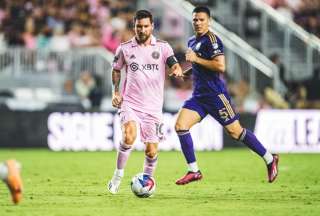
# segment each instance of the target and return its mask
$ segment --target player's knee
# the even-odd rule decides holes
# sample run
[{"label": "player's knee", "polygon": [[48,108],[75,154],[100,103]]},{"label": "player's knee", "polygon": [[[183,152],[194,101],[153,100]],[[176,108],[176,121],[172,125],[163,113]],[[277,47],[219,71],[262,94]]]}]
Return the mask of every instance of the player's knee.
[{"label": "player's knee", "polygon": [[155,158],[157,155],[157,148],[153,146],[153,147],[146,148],[145,153],[146,156],[150,158]]},{"label": "player's knee", "polygon": [[135,134],[131,132],[126,131],[124,135],[124,143],[126,143],[128,145],[133,145],[134,142],[136,138],[136,134]]},{"label": "player's knee", "polygon": [[128,145],[133,145],[133,142],[134,144],[136,138],[136,134],[135,130],[134,130],[130,128],[126,128],[123,133],[123,139],[124,143],[126,143]]},{"label": "player's knee", "polygon": [[147,151],[146,150],[145,155],[150,158],[155,158],[157,154],[157,151],[149,151],[151,150]]},{"label": "player's knee", "polygon": [[125,135],[124,142],[128,145],[133,145],[134,141],[135,141],[135,137],[131,135]]},{"label": "player's knee", "polygon": [[176,122],[175,126],[175,130],[176,132],[189,130],[188,126],[180,122]]}]

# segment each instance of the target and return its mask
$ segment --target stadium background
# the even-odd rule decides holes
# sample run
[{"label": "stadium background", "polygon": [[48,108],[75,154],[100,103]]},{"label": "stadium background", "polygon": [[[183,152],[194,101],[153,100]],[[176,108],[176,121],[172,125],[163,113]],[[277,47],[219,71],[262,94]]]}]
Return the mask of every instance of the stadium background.
[{"label": "stadium background", "polygon": [[[82,152],[77,154],[72,151],[115,150],[119,140],[119,129],[116,117],[116,110],[111,107],[111,64],[116,47],[133,36],[132,19],[135,9],[148,8],[154,15],[156,36],[169,42],[174,48],[175,54],[183,66],[187,65],[184,58],[186,40],[192,35],[191,17],[192,5],[207,5],[213,10],[213,30],[224,41],[227,66],[226,81],[236,109],[241,113],[241,121],[245,127],[254,130],[267,147],[274,152],[320,152],[320,0],[195,0],[191,1],[169,0],[78,0],[1,0],[0,5],[0,160],[14,157],[22,161],[25,171],[27,192],[26,205],[19,210],[19,214],[7,206],[1,215],[35,215],[25,210],[33,210],[33,197],[43,197],[39,204],[50,208],[55,216],[63,213],[56,208],[68,209],[68,204],[74,208],[69,215],[83,215],[75,209],[87,202],[85,195],[92,199],[91,192],[112,199],[104,212],[117,213],[116,207],[118,201],[99,191],[105,189],[95,186],[106,179],[106,173],[97,168],[93,161],[100,165],[107,162],[111,174],[114,164],[115,152]],[[246,209],[251,207],[254,215],[266,215],[260,209],[271,211],[273,207],[280,211],[274,215],[290,214],[294,205],[298,214],[306,211],[308,215],[318,215],[319,191],[318,154],[283,154],[284,163],[283,173],[293,165],[301,166],[275,188],[270,188],[250,180],[245,184],[241,183],[243,178],[232,175],[227,177],[219,176],[217,172],[232,171],[224,166],[213,168],[204,164],[228,164],[241,176],[240,170],[247,165],[242,160],[248,155],[241,149],[243,145],[229,138],[211,118],[196,134],[197,150],[207,150],[198,154],[205,171],[215,173],[216,177],[207,177],[219,183],[214,200],[218,203],[210,207],[207,200],[213,195],[207,192],[208,182],[194,187],[187,198],[201,201],[204,209],[238,215],[248,215]],[[169,119],[167,131],[170,146],[162,150],[180,150],[173,129],[174,115],[192,90],[191,78],[181,81],[167,78],[165,86],[165,99],[164,110]],[[160,186],[160,199],[181,200],[178,194],[184,193],[183,189],[178,189],[177,194],[170,196],[170,191],[175,190],[168,185],[166,175],[173,182],[177,171],[170,172],[163,166],[180,165],[180,173],[184,168],[182,156],[175,162],[177,152],[169,152],[163,155],[169,162],[159,163],[159,176],[157,180]],[[267,196],[260,199],[257,193],[276,193],[282,190],[284,203],[268,208],[265,204]],[[67,183],[72,188],[65,196],[55,185],[64,185],[64,177],[70,174],[68,169],[74,169],[80,174]],[[262,171],[258,171],[255,158],[248,160],[253,172],[245,174],[257,182],[263,177]],[[80,192],[80,199],[76,206],[67,199],[62,200],[57,196],[68,197],[79,193],[71,183],[83,188]],[[50,140],[58,134],[64,134],[61,146],[51,147]],[[84,214],[99,213],[98,207],[103,204],[89,205]],[[132,164],[141,164],[142,152],[134,152]],[[138,200],[129,205],[137,209],[133,215],[145,210]],[[82,171],[83,162],[87,170],[99,180],[89,180]],[[160,211],[164,201],[154,200],[151,206]],[[128,179],[138,170],[139,165],[132,165],[128,172]],[[256,208],[246,204],[248,200],[259,200]],[[190,211],[183,215],[201,212],[205,215],[211,215],[210,211]],[[50,172],[51,178],[40,179],[41,173]],[[40,208],[38,214],[50,215],[49,211]],[[36,187],[46,182],[52,189]],[[215,152],[223,148],[231,148],[225,153]],[[71,151],[58,156],[54,151]],[[177,211],[168,207],[167,212],[173,214]],[[63,167],[60,172],[54,172],[56,166]],[[176,203],[177,209],[185,208],[181,203]],[[258,191],[247,194],[246,188]],[[301,173],[306,173],[309,177],[303,180]],[[50,124],[51,116],[58,117]],[[121,200],[125,201],[129,197],[122,195]],[[241,193],[240,199],[232,196]],[[122,213],[128,213],[122,205]],[[236,202],[243,197],[244,203]],[[226,199],[230,204],[220,203]],[[260,176],[251,176],[257,171]],[[278,199],[272,195],[271,201]],[[234,162],[229,161],[228,157],[233,158]],[[289,193],[287,187],[293,187]],[[295,174],[301,179],[294,179]]]},{"label": "stadium background", "polygon": [[[192,35],[191,18],[192,4],[184,1],[157,1],[153,0],[125,1],[84,0],[80,1],[68,0],[64,1],[56,0],[45,1],[37,0],[0,1],[0,111],[1,120],[0,147],[48,147],[48,136],[51,132],[48,123],[50,113],[101,112],[115,113],[117,111],[111,107],[111,64],[116,47],[122,42],[128,40],[133,36],[132,25],[132,16],[137,8],[147,8],[153,11],[155,23],[155,35],[170,42],[174,48],[175,53],[184,68],[187,64],[184,58],[186,40]],[[319,109],[320,93],[318,86],[320,82],[320,40],[319,1],[287,1],[283,0],[265,1],[237,1],[233,0],[223,1],[203,1],[189,1],[194,4],[208,5],[213,11],[213,16],[216,21],[213,25],[214,31],[224,40],[227,63],[227,72],[225,76],[235,107],[242,115],[241,119],[245,126],[254,130],[256,117],[260,110],[284,109],[288,112],[295,109]],[[192,90],[191,77],[184,80],[166,78],[164,111],[175,114],[179,108],[190,95]],[[318,123],[312,123],[313,130],[303,137],[306,145],[308,136],[312,136],[312,145],[319,146]],[[242,146],[229,138],[219,130],[215,136],[223,136],[223,146]],[[313,111],[312,121],[317,122],[319,113]],[[285,136],[295,136],[291,132]]]}]

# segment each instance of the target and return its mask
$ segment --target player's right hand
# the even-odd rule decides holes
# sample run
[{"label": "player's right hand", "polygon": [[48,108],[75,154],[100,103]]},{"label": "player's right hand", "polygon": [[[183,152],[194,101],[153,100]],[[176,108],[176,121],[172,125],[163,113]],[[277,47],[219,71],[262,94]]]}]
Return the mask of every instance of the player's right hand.
[{"label": "player's right hand", "polygon": [[197,59],[198,58],[196,53],[190,48],[188,48],[185,55],[186,59],[187,62],[196,63]]},{"label": "player's right hand", "polygon": [[119,92],[114,92],[112,96],[112,106],[116,108],[120,108],[122,101],[122,97]]}]

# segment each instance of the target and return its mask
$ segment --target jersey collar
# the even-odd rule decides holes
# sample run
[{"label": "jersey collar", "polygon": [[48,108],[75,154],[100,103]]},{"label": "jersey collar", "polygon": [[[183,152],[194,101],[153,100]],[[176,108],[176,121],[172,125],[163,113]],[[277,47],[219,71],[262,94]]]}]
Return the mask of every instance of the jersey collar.
[{"label": "jersey collar", "polygon": [[[131,40],[132,47],[135,47],[139,45],[135,37],[134,36]],[[156,43],[157,39],[152,35],[151,36],[151,45],[156,45]]]},{"label": "jersey collar", "polygon": [[196,40],[198,40],[206,36],[210,31],[208,30],[207,32],[200,36],[195,36]]}]

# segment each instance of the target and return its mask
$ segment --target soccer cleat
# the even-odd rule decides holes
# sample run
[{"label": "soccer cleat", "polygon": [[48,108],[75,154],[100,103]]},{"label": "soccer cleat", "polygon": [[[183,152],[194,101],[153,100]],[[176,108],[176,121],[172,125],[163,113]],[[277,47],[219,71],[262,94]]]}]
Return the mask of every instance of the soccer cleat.
[{"label": "soccer cleat", "polygon": [[108,185],[108,189],[111,194],[115,194],[118,193],[122,177],[117,175],[114,175],[110,181],[109,181]]},{"label": "soccer cleat", "polygon": [[14,160],[9,160],[5,162],[8,168],[8,174],[7,179],[4,180],[10,191],[12,197],[12,201],[16,204],[17,204],[21,201],[22,197],[22,180],[20,174],[20,164],[19,164]]},{"label": "soccer cleat", "polygon": [[203,177],[201,172],[200,171],[194,172],[189,171],[188,173],[176,181],[176,184],[179,185],[184,185],[189,183],[195,181],[201,180],[202,178]]},{"label": "soccer cleat", "polygon": [[271,155],[273,156],[273,161],[269,164],[267,165],[268,173],[268,179],[269,183],[272,183],[276,178],[278,174],[278,169],[279,155],[275,154]]}]

